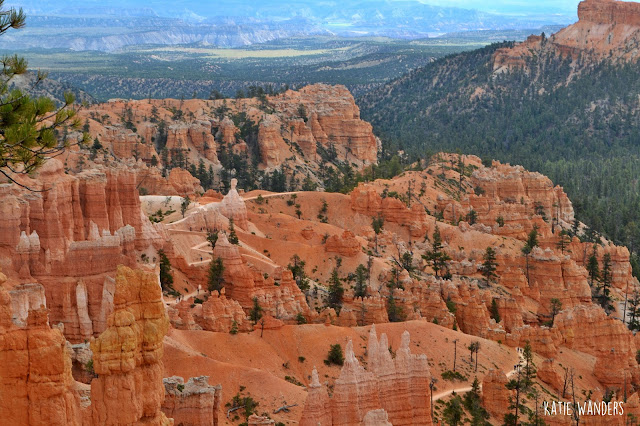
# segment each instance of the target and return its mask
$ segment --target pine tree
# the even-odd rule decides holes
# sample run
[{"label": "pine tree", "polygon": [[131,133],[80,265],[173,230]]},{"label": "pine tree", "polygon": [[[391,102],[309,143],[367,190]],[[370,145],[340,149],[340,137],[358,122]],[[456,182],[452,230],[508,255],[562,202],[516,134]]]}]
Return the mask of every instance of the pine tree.
[{"label": "pine tree", "polygon": [[568,245],[570,244],[571,240],[568,231],[564,230],[561,230],[558,237],[558,241],[556,245],[556,247],[560,250],[562,254],[565,254],[565,251]]},{"label": "pine tree", "polygon": [[633,295],[629,302],[629,306],[628,315],[629,319],[628,328],[633,331],[637,331],[640,330],[640,293],[636,290]]},{"label": "pine tree", "polygon": [[404,309],[396,304],[396,300],[394,294],[394,289],[391,289],[389,296],[387,300],[387,310],[389,322],[401,322],[405,320]]},{"label": "pine tree", "polygon": [[217,242],[219,234],[218,231],[209,231],[208,229],[207,233],[207,237],[206,238],[212,250],[213,251]]},{"label": "pine tree", "polygon": [[414,271],[413,262],[413,257],[411,252],[407,251],[405,251],[400,259],[403,269],[410,273]]},{"label": "pine tree", "polygon": [[447,269],[447,263],[451,258],[443,249],[442,241],[440,232],[438,227],[436,225],[434,232],[432,236],[432,249],[422,256],[426,261],[430,262],[431,266],[435,274],[438,278],[439,272]]},{"label": "pine tree", "polygon": [[340,344],[334,344],[330,346],[328,354],[327,359],[324,360],[325,365],[337,365],[342,366],[344,363],[344,358],[343,351]]},{"label": "pine tree", "polygon": [[224,286],[224,277],[223,279],[224,267],[223,262],[221,258],[217,257],[216,259],[212,259],[210,265],[208,275],[208,288],[210,292],[217,291],[221,291]]},{"label": "pine tree", "polygon": [[562,304],[560,300],[556,298],[552,298],[550,301],[550,312],[552,317],[551,322],[552,325],[554,323],[555,317],[562,309]]},{"label": "pine tree", "polygon": [[382,232],[384,224],[384,220],[381,216],[377,216],[379,217],[373,219],[372,222],[372,227],[374,231],[375,235],[375,251],[377,254],[378,250],[378,235]]},{"label": "pine tree", "polygon": [[455,395],[454,397],[445,404],[445,407],[442,413],[445,420],[450,426],[456,426],[462,423],[462,418],[464,414],[464,410],[462,406],[462,401],[459,395]]},{"label": "pine tree", "polygon": [[466,216],[466,220],[469,225],[473,225],[477,222],[477,218],[478,216],[476,211],[472,209],[469,212]]},{"label": "pine tree", "polygon": [[228,240],[231,244],[238,245],[239,245],[239,239],[235,231],[234,223],[233,219],[229,219],[229,233]]},{"label": "pine tree", "polygon": [[255,326],[258,322],[263,316],[263,309],[260,305],[257,297],[253,297],[253,306],[249,313],[250,320],[252,321]]},{"label": "pine tree", "polygon": [[328,302],[328,307],[333,308],[338,314],[342,306],[342,300],[344,293],[344,289],[341,283],[338,273],[338,268],[334,268],[330,277],[327,304]]},{"label": "pine tree", "polygon": [[171,264],[163,249],[158,250],[158,255],[160,263],[160,280],[161,286],[163,291],[169,291],[173,290],[173,284],[174,280],[173,276],[171,272]]},{"label": "pine tree", "polygon": [[608,253],[606,253],[603,258],[603,264],[601,272],[601,278],[599,290],[599,300],[600,304],[607,313],[613,308],[611,305],[610,289],[612,282],[611,259],[611,255]]},{"label": "pine tree", "polygon": [[530,283],[530,270],[529,257],[532,252],[534,247],[538,246],[538,229],[536,225],[529,234],[526,242],[521,251],[525,257],[526,267],[526,272],[527,282]]},{"label": "pine tree", "polygon": [[[58,155],[71,146],[88,144],[91,140],[85,131],[80,138],[72,140],[67,130],[62,141],[58,140],[56,133],[58,129],[65,127],[75,130],[81,129],[82,123],[78,118],[73,107],[75,100],[73,94],[65,93],[62,107],[57,108],[53,100],[45,97],[34,99],[20,89],[8,87],[14,78],[27,72],[28,66],[26,59],[16,56],[4,56],[0,80],[0,173],[16,184],[14,176],[20,174],[30,174],[39,168],[45,161]],[[11,8],[5,11],[4,1],[0,1],[0,36],[10,30],[23,28],[26,23],[26,16],[22,9]],[[35,81],[28,90],[34,90],[46,78],[46,74],[37,71]]]},{"label": "pine tree", "polygon": [[570,235],[572,236],[570,237],[576,237],[580,236],[578,234],[580,227],[580,223],[576,217],[573,222]]},{"label": "pine tree", "polygon": [[463,401],[463,405],[471,416],[471,420],[470,424],[473,426],[488,426],[491,424],[487,420],[489,419],[490,415],[482,406],[480,390],[480,384],[476,376],[473,382],[470,391],[465,394]]},{"label": "pine tree", "polygon": [[187,195],[182,200],[180,208],[183,219],[184,217],[189,205],[190,205],[191,201],[188,195]]},{"label": "pine tree", "polygon": [[596,255],[596,245],[594,244],[592,252],[588,260],[586,267],[589,277],[589,284],[593,289],[594,282],[600,280],[600,272],[598,262]]},{"label": "pine tree", "polygon": [[291,258],[291,262],[287,267],[292,273],[293,277],[301,291],[305,291],[309,289],[309,280],[306,275],[305,268],[306,262],[300,259],[300,257],[296,254]]},{"label": "pine tree", "polygon": [[367,269],[364,265],[360,264],[356,269],[355,276],[355,280],[354,297],[365,297],[367,292],[367,283],[368,273]]},{"label": "pine tree", "polygon": [[529,342],[527,341],[523,349],[523,356],[525,363],[523,371],[524,376],[522,380],[523,389],[528,390],[532,385],[535,377],[536,371],[535,365],[533,359],[533,355],[531,346]]},{"label": "pine tree", "polygon": [[483,257],[483,263],[480,269],[482,274],[487,280],[490,283],[499,276],[496,273],[497,264],[496,259],[496,254],[495,250],[491,247],[487,247]]}]

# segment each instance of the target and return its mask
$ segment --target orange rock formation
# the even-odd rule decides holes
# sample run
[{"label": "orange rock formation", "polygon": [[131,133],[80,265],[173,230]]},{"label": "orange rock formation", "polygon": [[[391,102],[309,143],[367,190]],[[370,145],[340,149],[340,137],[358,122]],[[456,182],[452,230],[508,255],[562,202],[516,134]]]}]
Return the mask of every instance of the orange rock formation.
[{"label": "orange rock formation", "polygon": [[382,421],[397,425],[431,425],[429,386],[431,376],[426,356],[411,355],[409,348],[409,334],[406,330],[402,336],[401,345],[394,360],[387,349],[389,345],[385,333],[378,342],[375,326],[371,326],[367,352],[369,360],[368,371],[362,367],[353,353],[353,343],[349,341],[346,348],[345,361],[339,376],[335,381],[333,397],[329,399],[323,387],[319,384],[317,373],[314,368],[310,391],[302,418],[301,424],[308,425],[316,424],[327,425],[382,424],[374,421]]},{"label": "orange rock formation", "polygon": [[559,55],[576,59],[582,54],[597,60],[602,59],[606,57],[613,61],[637,61],[640,56],[636,47],[640,38],[640,5],[636,2],[628,2],[613,0],[586,0],[579,3],[578,8],[578,22],[563,29],[548,38],[544,38],[540,36],[530,36],[525,42],[517,44],[512,48],[499,49],[494,55],[494,70],[500,71],[513,68],[525,68],[527,64],[527,58],[546,54]]},{"label": "orange rock formation", "polygon": [[131,270],[126,267],[119,267],[116,279],[116,285],[113,303],[115,308],[108,320],[108,327],[98,338],[91,341],[91,349],[94,355],[94,370],[99,376],[91,382],[91,417],[94,425],[140,424],[169,425],[169,421],[161,410],[165,392],[162,382],[163,368],[162,362],[163,350],[163,339],[168,330],[169,322],[164,309],[160,287],[154,274]]},{"label": "orange rock formation", "polygon": [[207,376],[191,378],[185,383],[183,377],[174,377],[162,379],[165,389],[165,398],[162,404],[162,411],[168,417],[173,419],[175,424],[187,426],[217,426],[219,422],[218,416],[220,407],[221,397],[221,386],[209,386]]},{"label": "orange rock formation", "polygon": [[0,371],[0,407],[4,421],[8,424],[53,425],[111,425],[128,424],[167,425],[174,424],[159,410],[165,394],[162,384],[162,341],[168,326],[162,303],[160,289],[154,275],[122,267],[118,270],[114,300],[115,310],[109,317],[107,330],[91,342],[95,371],[100,376],[91,382],[90,392],[81,384],[74,381],[72,376],[70,347],[63,337],[61,328],[49,326],[47,309],[43,306],[30,308],[26,324],[21,326],[12,322],[11,302],[9,294],[4,287],[6,277],[0,272],[0,355],[3,360],[4,371]]}]

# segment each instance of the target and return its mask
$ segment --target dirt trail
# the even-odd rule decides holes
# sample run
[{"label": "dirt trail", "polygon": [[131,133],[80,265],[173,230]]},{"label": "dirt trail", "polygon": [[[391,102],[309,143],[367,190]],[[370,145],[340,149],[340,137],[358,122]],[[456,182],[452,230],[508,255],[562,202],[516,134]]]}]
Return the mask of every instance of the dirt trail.
[{"label": "dirt trail", "polygon": [[[449,396],[454,392],[457,394],[462,394],[468,392],[472,390],[472,386],[465,386],[467,387],[456,388],[441,392],[433,396],[433,400],[436,401],[445,398]],[[518,369],[517,368],[510,371],[506,374],[508,378],[518,373]],[[524,362],[524,358],[521,352],[518,352],[519,360],[520,360],[519,365]],[[480,384],[480,389],[482,389],[482,384]]]}]

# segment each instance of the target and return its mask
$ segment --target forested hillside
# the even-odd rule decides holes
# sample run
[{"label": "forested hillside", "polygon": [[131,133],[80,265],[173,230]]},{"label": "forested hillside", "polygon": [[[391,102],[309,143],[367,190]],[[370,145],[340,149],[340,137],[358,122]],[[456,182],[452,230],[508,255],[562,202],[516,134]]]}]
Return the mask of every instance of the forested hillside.
[{"label": "forested hillside", "polygon": [[508,42],[473,51],[450,56],[421,68],[374,91],[359,99],[364,119],[369,120],[388,148],[405,150],[413,159],[423,157],[440,150],[457,151],[521,165],[549,176],[554,182],[563,186],[575,204],[579,219],[616,241],[627,245],[634,252],[640,244],[640,194],[638,190],[638,178],[640,174],[640,142],[639,123],[640,69],[637,64],[614,65],[607,60],[591,63],[581,56],[572,62],[553,53],[533,55],[527,61],[527,67],[494,74],[492,56],[498,48],[509,47]]}]

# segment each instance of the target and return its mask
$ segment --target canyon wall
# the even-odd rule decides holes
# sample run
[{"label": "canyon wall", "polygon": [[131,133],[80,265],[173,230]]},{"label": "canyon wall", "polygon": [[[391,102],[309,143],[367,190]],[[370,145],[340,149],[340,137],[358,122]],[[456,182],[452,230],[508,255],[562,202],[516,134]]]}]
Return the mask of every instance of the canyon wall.
[{"label": "canyon wall", "polygon": [[44,287],[51,323],[63,323],[65,336],[73,342],[83,341],[105,330],[114,288],[113,276],[118,265],[135,266],[137,253],[146,253],[149,258],[155,257],[155,250],[164,244],[161,229],[151,224],[141,212],[135,174],[125,168],[91,169],[75,176],[65,174],[61,163],[52,159],[39,171],[37,180],[24,179],[29,186],[43,192],[31,192],[12,185],[3,185],[0,189],[3,199],[0,223],[0,253],[2,257],[2,266],[9,276],[11,284],[38,282]]}]

